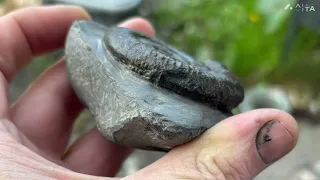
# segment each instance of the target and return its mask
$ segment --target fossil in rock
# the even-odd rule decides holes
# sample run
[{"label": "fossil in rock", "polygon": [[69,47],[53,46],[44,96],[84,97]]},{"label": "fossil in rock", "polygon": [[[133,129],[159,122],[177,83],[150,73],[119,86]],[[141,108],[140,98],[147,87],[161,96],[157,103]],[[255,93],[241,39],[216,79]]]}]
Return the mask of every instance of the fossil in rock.
[{"label": "fossil in rock", "polygon": [[203,64],[194,60],[189,56],[182,52],[154,37],[150,37],[143,34],[126,28],[118,27],[108,28],[94,22],[86,21],[78,21],[73,24],[68,35],[66,45],[67,68],[71,82],[79,98],[87,107],[95,119],[99,130],[107,139],[119,144],[142,149],[168,151],[174,147],[190,141],[220,121],[232,115],[231,110],[241,103],[244,97],[244,91],[239,81],[226,67],[215,61],[210,61]]}]

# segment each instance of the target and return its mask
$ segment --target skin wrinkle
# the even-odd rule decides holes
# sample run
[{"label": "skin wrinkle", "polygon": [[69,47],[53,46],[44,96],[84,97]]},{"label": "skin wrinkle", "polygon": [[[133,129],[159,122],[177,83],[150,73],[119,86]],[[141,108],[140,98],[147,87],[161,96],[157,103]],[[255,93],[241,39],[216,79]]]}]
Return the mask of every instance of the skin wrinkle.
[{"label": "skin wrinkle", "polygon": [[213,178],[218,176],[219,173],[219,176],[221,172],[217,173],[217,175],[210,170],[209,169],[207,165],[201,161],[200,162],[197,158],[195,161],[196,166],[195,164],[196,170],[201,174],[201,178],[202,177],[206,180],[210,180],[206,177],[211,177]]},{"label": "skin wrinkle", "polygon": [[[11,168],[13,166],[15,166],[15,171],[17,171],[20,169],[29,169],[26,171],[36,172],[41,174],[44,172],[38,171],[36,170],[38,166],[39,163],[35,163],[35,159],[33,159],[26,157],[20,155],[20,151],[25,149],[25,148],[18,144],[14,143],[2,143],[0,146],[0,156],[2,160],[2,163],[5,163],[10,164]],[[6,156],[6,154],[10,154],[14,156]]]},{"label": "skin wrinkle", "polygon": [[[60,172],[60,174],[64,174],[70,170],[68,170],[60,166],[55,165],[40,156],[39,156],[23,146],[14,142],[10,143],[4,143],[0,144],[0,156],[3,161],[1,162],[4,162],[8,164],[10,164],[10,169],[11,171],[13,165],[16,166],[14,172],[10,173],[14,177],[19,175],[19,179],[23,179],[24,178],[29,179],[29,176],[36,177],[40,176],[43,177],[38,179],[43,179],[44,176],[47,179],[53,176],[54,175],[53,171]],[[51,164],[54,166],[49,166],[45,164]],[[11,156],[6,156],[6,154],[8,154]],[[30,156],[26,156],[27,153]],[[27,178],[26,176],[26,172],[28,176]],[[33,174],[33,176],[31,172],[35,173]]]},{"label": "skin wrinkle", "polygon": [[[209,155],[212,153],[205,152],[201,152],[196,156],[195,161],[195,166],[200,173],[204,177],[208,177],[208,174],[206,173],[209,173],[209,178],[210,176],[214,179],[211,180],[227,180],[225,176],[219,166],[218,166],[216,157],[219,157],[218,153],[214,155]],[[207,172],[203,172],[204,169]]]},{"label": "skin wrinkle", "polygon": [[[244,169],[245,167],[244,173],[245,171],[248,176],[249,178],[251,174],[252,176],[252,170],[250,173],[250,170],[253,165],[254,164],[252,158],[251,160],[249,156],[242,156],[244,161],[244,166],[245,164]],[[249,152],[251,147],[255,147],[255,141],[251,139],[252,140],[247,141],[242,145],[237,146],[240,147],[246,147],[249,149],[245,149],[241,152]],[[257,151],[258,150],[254,149],[253,153],[257,153]]]},{"label": "skin wrinkle", "polygon": [[[237,138],[234,143],[235,143],[235,147],[239,147],[237,149],[237,151],[241,152],[240,151],[245,153],[250,151],[250,149],[249,148],[256,147],[256,139],[249,139],[244,141],[244,139],[240,136],[236,136]],[[248,176],[249,177],[255,176],[257,173],[258,172],[249,171],[250,167],[252,167],[251,163],[252,164],[256,164],[255,163],[256,160],[250,159],[250,157],[244,156],[242,156],[244,161],[245,168],[244,172],[246,170]],[[260,158],[258,150],[255,148],[253,148],[252,151],[257,158],[259,162],[260,160]],[[256,137],[256,132],[251,132],[248,134],[244,136],[252,137]],[[244,149],[240,150],[242,147],[247,148],[249,149]]]},{"label": "skin wrinkle", "polygon": [[[15,30],[19,30],[18,31],[23,38],[25,38],[21,41],[24,42],[26,49],[28,49],[26,53],[24,53],[24,57],[23,58],[27,59],[31,59],[32,55],[32,52],[30,44],[27,42],[29,42],[25,33],[19,21],[15,16],[15,13],[10,13],[9,15],[2,17],[3,18],[8,18],[7,23],[10,24],[10,22],[16,26]],[[20,68],[20,67],[15,66],[18,64],[11,64],[4,66],[6,67],[1,67],[4,65],[2,64],[0,64],[0,70],[4,75],[8,82],[11,82],[15,72]],[[4,59],[18,59],[18,57],[7,58],[3,58],[3,55],[0,54],[0,62],[4,62],[4,64],[7,64],[7,61]],[[10,62],[14,63],[17,61],[12,61]],[[21,64],[20,65],[21,66],[25,65],[23,64],[25,63]],[[2,20],[0,17],[0,21],[2,21]],[[16,56],[14,55],[10,54],[12,56]],[[21,61],[19,62],[21,63]]]},{"label": "skin wrinkle", "polygon": [[10,75],[10,71],[11,72],[13,71],[9,68],[11,68],[14,66],[9,64],[11,63],[8,63],[4,60],[6,59],[2,57],[4,56],[0,53],[0,72],[4,77],[4,78],[6,81],[7,86],[11,80],[12,79],[9,79]]},{"label": "skin wrinkle", "polygon": [[[203,179],[207,180],[204,175],[200,170],[198,167],[197,159],[193,157],[198,157],[194,155],[190,155],[190,160],[188,160],[185,158],[180,158],[182,159],[186,159],[183,162],[183,167],[187,167],[185,168],[179,168],[180,170],[180,174],[182,174],[190,179],[195,179],[203,180]],[[187,175],[187,173],[188,173],[191,175]],[[184,172],[188,172],[186,173]]]},{"label": "skin wrinkle", "polygon": [[[45,157],[47,161],[48,160],[57,164],[61,166],[64,166],[64,164],[60,161],[55,160],[54,158],[49,156],[49,155],[44,153],[37,147],[23,134],[17,129],[11,121],[5,119],[1,119],[3,120],[0,120],[0,133],[3,133],[3,135],[0,134],[5,142],[2,144],[4,148],[6,146],[10,147],[13,145],[21,145],[21,147],[33,153],[37,153],[37,155],[42,155],[38,157]],[[5,135],[9,133],[8,138],[5,138]],[[11,148],[14,150],[17,148]],[[23,153],[21,156],[23,157]],[[1,142],[0,145],[1,147]]]},{"label": "skin wrinkle", "polygon": [[[235,140],[230,140],[234,143],[232,143],[228,145],[224,144],[223,147],[225,148],[221,148],[220,151],[216,149],[215,148],[215,152],[216,154],[212,158],[212,162],[218,166],[219,167],[221,167],[223,165],[219,166],[218,162],[220,162],[220,161],[215,159],[215,157],[223,156],[224,152],[224,150],[231,149],[233,149],[233,147],[243,147],[243,146],[247,147],[249,145],[249,147],[253,147],[251,145],[254,143],[250,141],[249,141],[245,143],[245,145],[242,144],[241,141]],[[206,155],[204,156],[209,156],[207,154],[211,154],[210,153],[206,153],[206,150],[201,150],[205,152],[200,152],[198,156],[199,156],[198,159],[206,159],[208,158],[204,157],[200,157],[204,155],[201,154],[204,154]],[[214,176],[217,176],[216,173],[212,173],[212,171],[210,172],[210,169],[207,164],[209,163],[204,163],[206,168],[207,168],[208,172],[209,172]],[[208,148],[209,144],[202,140],[200,144],[201,144],[203,147],[205,143]],[[212,138],[208,138],[207,140],[212,143]],[[219,148],[219,144],[218,146],[216,141],[215,143]],[[241,150],[242,153],[245,150]],[[196,168],[200,169],[199,167]],[[245,165],[248,166],[248,164]],[[223,171],[222,171],[220,172],[225,172]],[[237,137],[236,135],[235,137]],[[200,160],[196,160],[198,161]],[[248,169],[247,167],[246,169]]]},{"label": "skin wrinkle", "polygon": [[22,35],[23,38],[24,36],[24,41],[22,41],[27,43],[25,43],[29,53],[28,52],[29,56],[26,56],[31,58],[35,51],[33,49],[30,43],[28,42],[31,42],[29,38],[28,37],[25,32],[27,32],[26,29],[25,30],[21,24],[20,20],[18,18],[16,13],[15,15],[14,11],[12,14],[9,14],[9,17],[12,17],[13,24],[14,22],[18,27],[19,31]]},{"label": "skin wrinkle", "polygon": [[[222,158],[222,162],[224,163],[221,163],[222,164],[221,167],[227,167],[222,169],[226,169],[228,170],[224,171],[224,176],[225,176],[227,180],[240,180],[239,177],[236,167],[227,159],[229,158],[224,158],[226,157]],[[218,161],[217,163],[220,164]]]},{"label": "skin wrinkle", "polygon": [[3,73],[1,71],[1,53],[0,55],[0,84],[4,84],[4,86],[0,86],[0,99],[2,99],[2,101],[0,101],[0,122],[2,118],[3,119],[4,119],[9,116],[9,112],[8,111],[9,105],[8,88],[5,87],[8,86],[8,82],[5,77]]},{"label": "skin wrinkle", "polygon": [[247,157],[242,156],[244,157],[244,167],[243,165],[244,170],[243,168],[243,173],[247,175],[246,177],[250,177],[252,174],[251,172],[250,174],[250,169],[252,168],[249,168],[253,166],[252,165],[250,162],[250,159]]},{"label": "skin wrinkle", "polygon": [[[186,154],[182,156],[180,154],[182,153],[176,152],[179,154],[175,154],[175,152],[172,152],[168,155],[171,157],[165,157],[170,159],[169,161],[163,160],[164,163],[161,163],[163,168],[159,170],[159,169],[155,170],[155,172],[149,176],[151,180],[157,179],[161,180],[163,179],[174,180],[172,179],[179,180],[181,179],[186,180],[204,180],[204,178],[200,172],[195,169],[194,155],[190,154]],[[133,176],[132,180],[133,180],[140,178],[138,177]],[[129,179],[131,180],[130,178],[123,178],[125,179]]]},{"label": "skin wrinkle", "polygon": [[7,141],[12,141],[16,143],[23,143],[23,142],[22,138],[23,139],[21,135],[21,133],[17,132],[16,128],[12,123],[12,122],[5,119],[1,119],[0,122],[0,132],[1,134],[1,130],[4,134],[11,134],[9,135],[8,135],[8,139],[5,140]]},{"label": "skin wrinkle", "polygon": [[[244,162],[240,162],[240,161],[234,158],[233,159],[225,158],[224,157],[224,161],[225,161],[227,165],[229,165],[228,167],[231,167],[232,170],[234,170],[234,172],[229,174],[235,178],[233,179],[240,180],[247,180],[249,176],[247,175],[250,175],[245,173],[249,171],[243,169],[243,167],[245,167],[248,165],[244,165]],[[235,156],[238,157],[240,156]],[[231,168],[227,168],[229,169]]]}]

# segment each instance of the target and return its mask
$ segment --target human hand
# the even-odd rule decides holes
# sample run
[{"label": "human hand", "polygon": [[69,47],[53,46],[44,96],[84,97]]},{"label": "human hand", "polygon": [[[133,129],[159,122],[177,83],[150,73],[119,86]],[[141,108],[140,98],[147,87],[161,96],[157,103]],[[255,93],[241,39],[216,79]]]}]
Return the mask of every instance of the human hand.
[{"label": "human hand", "polygon": [[[60,179],[85,180],[102,179],[106,180],[115,175],[121,164],[131,150],[109,142],[102,137],[96,127],[81,137],[66,151],[67,146],[73,123],[83,108],[72,89],[67,77],[65,63],[63,59],[44,72],[28,90],[11,106],[8,99],[8,85],[15,74],[31,61],[32,57],[63,47],[67,32],[73,21],[81,19],[89,19],[88,14],[80,8],[63,6],[54,6],[52,7],[36,7],[19,10],[0,18],[0,117],[0,176],[9,179],[24,179],[33,180]],[[154,179],[182,179],[197,180],[204,179],[223,180],[227,179],[250,180],[269,165],[286,154],[295,146],[298,136],[298,128],[294,119],[286,113],[271,109],[261,109],[231,117],[221,122],[196,139],[172,150],[165,156],[153,164],[124,179],[130,180],[137,179],[141,180]],[[154,31],[151,25],[145,20],[134,18],[120,25],[137,30],[149,35],[153,35]]]}]

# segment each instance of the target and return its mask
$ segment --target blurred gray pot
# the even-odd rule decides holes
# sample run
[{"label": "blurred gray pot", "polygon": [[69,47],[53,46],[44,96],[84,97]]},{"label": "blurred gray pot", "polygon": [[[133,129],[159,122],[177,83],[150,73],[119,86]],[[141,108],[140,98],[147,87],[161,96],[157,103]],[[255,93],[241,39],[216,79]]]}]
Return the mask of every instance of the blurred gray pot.
[{"label": "blurred gray pot", "polygon": [[[157,1],[158,0],[90,0],[92,1],[86,0],[43,0],[43,4],[46,5],[62,4],[71,5],[75,5],[80,6],[87,10],[91,16],[93,21],[95,21],[106,26],[112,26],[116,25],[122,21],[131,17],[137,16],[142,12],[146,13],[147,12],[152,11]],[[53,54],[53,58],[58,59],[65,54],[63,50],[59,50]]]},{"label": "blurred gray pot", "polygon": [[138,8],[144,0],[94,0],[90,1],[86,0],[44,0],[43,3],[46,4],[62,4],[75,5],[80,6],[86,9],[91,15],[94,21],[95,21],[108,26],[117,24],[119,22],[131,16],[137,15],[138,13]]},{"label": "blurred gray pot", "polygon": [[256,109],[265,108],[272,108],[282,110],[291,113],[293,109],[286,91],[285,91],[279,87],[274,86],[258,85],[246,91],[244,100],[239,106],[240,113],[241,112],[245,112]]}]

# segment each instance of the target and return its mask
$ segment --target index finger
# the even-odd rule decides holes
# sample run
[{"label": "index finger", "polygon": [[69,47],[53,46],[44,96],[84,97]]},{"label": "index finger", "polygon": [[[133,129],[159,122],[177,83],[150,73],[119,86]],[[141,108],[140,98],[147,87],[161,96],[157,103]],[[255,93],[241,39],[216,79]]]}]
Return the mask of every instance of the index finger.
[{"label": "index finger", "polygon": [[47,6],[45,7],[36,7],[20,9],[0,18],[0,70],[8,82],[12,80],[14,74],[31,61],[33,56],[55,50],[63,47],[68,30],[71,25],[75,20],[84,19],[89,19],[90,17],[86,11],[81,8],[72,6]]}]

